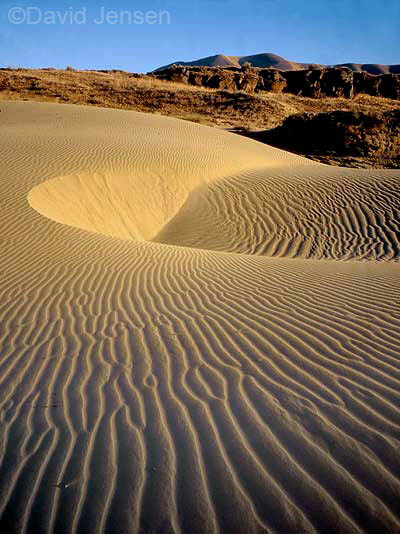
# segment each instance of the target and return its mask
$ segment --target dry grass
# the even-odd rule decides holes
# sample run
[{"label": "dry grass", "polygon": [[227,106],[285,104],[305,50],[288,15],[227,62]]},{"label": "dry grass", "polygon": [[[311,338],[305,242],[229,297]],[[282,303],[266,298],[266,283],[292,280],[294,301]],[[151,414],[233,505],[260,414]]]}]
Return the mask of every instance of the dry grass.
[{"label": "dry grass", "polygon": [[400,102],[387,99],[360,95],[354,99],[334,98],[314,99],[285,94],[266,93],[253,95],[240,92],[234,93],[160,80],[148,75],[133,74],[121,71],[79,71],[48,69],[0,69],[0,99],[19,100],[37,100],[47,102],[58,102],[151,112],[174,116],[224,127],[241,127],[255,129],[271,128],[279,124],[289,115],[309,111],[319,111],[346,110],[370,112],[375,108],[381,110],[400,109]]},{"label": "dry grass", "polygon": [[253,95],[242,92],[234,93],[157,79],[150,75],[130,73],[116,70],[110,71],[89,71],[45,69],[9,69],[0,69],[0,99],[13,100],[33,100],[45,102],[54,102],[132,110],[171,116],[195,122],[233,130],[238,129],[250,131],[269,129],[280,125],[288,116],[296,113],[344,110],[373,114],[400,108],[400,102],[383,98],[359,95],[353,99],[337,98],[316,99],[285,94],[261,93]]}]

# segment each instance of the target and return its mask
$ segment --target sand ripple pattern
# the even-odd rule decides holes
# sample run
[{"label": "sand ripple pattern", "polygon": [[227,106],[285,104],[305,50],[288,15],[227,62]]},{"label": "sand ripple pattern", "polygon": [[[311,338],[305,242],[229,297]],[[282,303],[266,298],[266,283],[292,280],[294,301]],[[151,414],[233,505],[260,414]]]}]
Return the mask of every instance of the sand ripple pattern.
[{"label": "sand ripple pattern", "polygon": [[400,294],[398,262],[398,245],[399,173],[335,170],[244,139],[181,121],[126,112],[29,103],[1,103],[0,122],[2,168],[0,178],[1,255],[0,288],[0,527],[1,533],[356,533],[395,533],[400,531]]}]

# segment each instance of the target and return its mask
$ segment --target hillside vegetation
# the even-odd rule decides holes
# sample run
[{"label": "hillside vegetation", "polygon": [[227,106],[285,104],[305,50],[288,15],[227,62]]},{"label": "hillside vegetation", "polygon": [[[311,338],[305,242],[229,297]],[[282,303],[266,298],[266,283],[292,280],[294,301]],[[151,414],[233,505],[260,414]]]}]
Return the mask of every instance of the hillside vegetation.
[{"label": "hillside vegetation", "polygon": [[[391,125],[398,125],[399,115],[390,114],[400,109],[400,101],[360,94],[352,98],[338,97],[313,98],[284,93],[263,92],[252,94],[241,91],[229,91],[190,85],[183,83],[158,79],[151,75],[144,75],[119,71],[86,71],[46,69],[0,69],[0,100],[28,100],[63,103],[132,110],[171,116],[225,129],[248,135],[267,139],[256,132],[272,130],[286,124],[284,129],[269,137],[269,143],[274,135],[275,145],[333,164],[362,167],[377,166],[398,167],[398,144],[389,143],[391,152],[386,154],[381,142],[377,144],[376,140],[395,134],[396,128],[388,129],[385,121],[389,116]],[[283,139],[282,133],[287,130],[286,118],[296,115],[296,131],[301,132],[301,122],[310,132],[310,116],[321,113],[330,114],[339,111],[353,115],[360,114],[376,118],[377,124],[367,137],[370,147],[361,154],[350,154],[337,144],[320,149],[316,155],[311,143],[295,146],[288,142],[289,134]],[[347,144],[354,145],[354,128],[347,128],[346,133],[350,138]],[[335,114],[328,120],[330,128],[334,128]]]}]

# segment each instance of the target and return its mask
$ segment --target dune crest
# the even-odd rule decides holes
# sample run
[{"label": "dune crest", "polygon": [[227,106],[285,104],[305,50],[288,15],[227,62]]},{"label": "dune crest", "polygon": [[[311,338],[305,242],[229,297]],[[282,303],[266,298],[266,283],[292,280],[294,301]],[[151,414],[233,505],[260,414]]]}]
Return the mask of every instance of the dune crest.
[{"label": "dune crest", "polygon": [[[114,237],[211,250],[255,255],[325,259],[397,259],[399,255],[400,221],[400,201],[397,172],[357,171],[327,167],[294,157],[290,166],[284,158],[281,170],[276,160],[282,153],[270,147],[262,147],[252,144],[242,147],[245,155],[250,148],[254,154],[251,159],[242,158],[235,152],[237,160],[234,164],[228,158],[232,155],[227,149],[208,177],[193,161],[193,174],[186,169],[167,168],[161,173],[151,168],[141,168],[126,174],[98,174],[83,173],[51,179],[34,187],[28,194],[29,204],[40,213],[58,222]],[[264,165],[227,176],[230,169],[238,169],[258,162],[254,155],[259,147],[264,154]],[[222,178],[212,178],[218,171],[226,175]]]},{"label": "dune crest", "polygon": [[367,532],[391,533],[400,531],[400,420],[398,406],[400,387],[400,307],[399,268],[398,259],[398,171],[350,171],[321,165],[241,137],[182,121],[128,112],[49,104],[2,102],[0,115],[2,168],[0,178],[1,267],[0,272],[0,532],[214,533]]},{"label": "dune crest", "polygon": [[[194,189],[217,179],[250,168],[278,165],[284,152],[273,148],[268,149],[250,140],[243,141],[235,135],[202,126],[194,129],[192,125],[175,119],[161,119],[136,113],[135,129],[129,133],[130,141],[126,158],[130,163],[116,161],[112,168],[104,172],[81,172],[44,181],[34,187],[28,194],[29,204],[40,213],[58,222],[115,237],[148,240],[155,236],[176,214]],[[118,159],[121,147],[111,138],[109,144],[110,160],[114,154]],[[297,158],[304,165],[307,161],[301,158]],[[210,156],[210,145],[213,149]]]}]

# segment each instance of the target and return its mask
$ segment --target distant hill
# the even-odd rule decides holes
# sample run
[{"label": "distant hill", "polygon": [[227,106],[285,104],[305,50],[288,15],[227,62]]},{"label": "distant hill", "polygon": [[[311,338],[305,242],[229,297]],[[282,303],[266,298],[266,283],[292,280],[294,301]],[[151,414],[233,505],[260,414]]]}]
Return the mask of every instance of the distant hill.
[{"label": "distant hill", "polygon": [[168,65],[163,66],[155,70],[161,70],[169,67],[174,64],[188,66],[204,66],[213,67],[217,66],[224,67],[239,67],[248,62],[255,67],[273,67],[282,70],[301,70],[308,66],[307,64],[289,61],[282,57],[272,53],[262,53],[260,54],[245,56],[228,56],[220,54],[188,62],[180,61],[176,61]]},{"label": "distant hill", "polygon": [[373,64],[364,64],[348,63],[340,64],[336,66],[342,66],[347,67],[356,72],[363,72],[361,71],[367,72],[371,74],[389,74],[387,73],[396,74],[400,74],[400,64],[391,65]]},{"label": "distant hill", "polygon": [[[176,61],[168,65],[161,67],[155,70],[161,70],[172,66],[173,64],[186,66],[231,67],[239,67],[248,62],[255,67],[265,68],[272,67],[284,71],[302,70],[309,67],[310,63],[303,63],[290,61],[278,55],[271,53],[263,53],[247,56],[228,56],[221,54],[211,56],[188,62],[180,61]],[[345,63],[337,66],[345,66],[356,72],[364,71],[373,74],[385,74],[387,73],[400,74],[400,64],[394,65]],[[326,65],[317,65],[320,66],[328,66]]]}]

